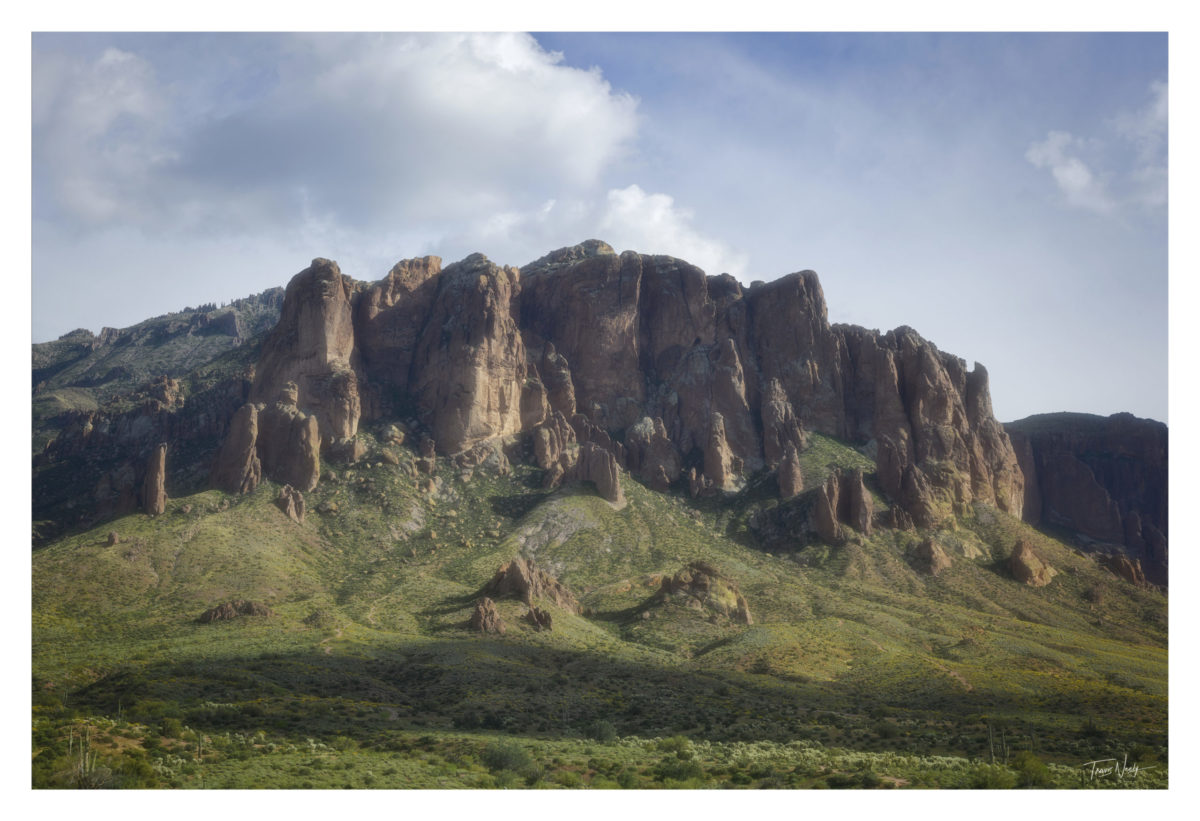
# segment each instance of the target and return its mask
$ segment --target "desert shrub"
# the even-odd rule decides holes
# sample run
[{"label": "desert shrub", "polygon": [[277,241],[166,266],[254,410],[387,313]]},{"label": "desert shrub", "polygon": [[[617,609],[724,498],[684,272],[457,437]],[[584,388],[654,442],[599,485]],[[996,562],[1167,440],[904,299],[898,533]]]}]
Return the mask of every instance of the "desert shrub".
[{"label": "desert shrub", "polygon": [[654,769],[655,778],[660,781],[672,780],[677,781],[685,781],[702,778],[704,774],[703,768],[697,763],[693,761],[683,761],[676,757],[664,757]]},{"label": "desert shrub", "polygon": [[900,730],[898,726],[892,722],[888,721],[879,721],[874,726],[874,731],[877,736],[882,739],[890,739],[895,738],[900,734]]},{"label": "desert shrub", "polygon": [[484,749],[480,757],[485,766],[494,773],[506,770],[514,772],[521,772],[533,766],[535,762],[530,753],[523,747],[512,741],[501,741],[488,744]]},{"label": "desert shrub", "polygon": [[1014,758],[1010,765],[1012,769],[1016,772],[1019,785],[1023,787],[1044,787],[1049,785],[1051,780],[1048,768],[1044,762],[1030,751],[1021,751]]},{"label": "desert shrub", "polygon": [[977,767],[970,780],[970,787],[978,789],[1011,789],[1017,786],[1017,775],[1007,768],[997,765],[982,765]]},{"label": "desert shrub", "polygon": [[183,732],[183,723],[179,718],[173,717],[164,717],[160,725],[160,736],[168,738],[178,738],[182,736]]},{"label": "desert shrub", "polygon": [[825,782],[829,787],[838,788],[852,788],[859,785],[859,777],[853,774],[839,773],[832,773],[826,777]]},{"label": "desert shrub", "polygon": [[638,785],[638,778],[635,770],[627,768],[621,771],[618,775],[616,780],[619,787],[623,789],[635,789]]},{"label": "desert shrub", "polygon": [[616,739],[617,733],[613,724],[606,720],[602,719],[596,721],[591,724],[588,731],[589,737],[602,743],[608,743]]}]

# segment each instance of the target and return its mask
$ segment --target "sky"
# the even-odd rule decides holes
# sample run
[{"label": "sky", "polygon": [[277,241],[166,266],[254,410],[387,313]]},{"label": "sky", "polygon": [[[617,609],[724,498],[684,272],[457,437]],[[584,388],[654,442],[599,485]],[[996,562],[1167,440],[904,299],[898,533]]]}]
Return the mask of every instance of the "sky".
[{"label": "sky", "polygon": [[355,279],[379,280],[399,259],[437,253],[447,264],[479,250],[498,263],[521,266],[554,249],[598,237],[620,250],[670,254],[749,283],[809,268],[819,272],[832,320],[885,330],[908,324],[943,350],[988,367],[996,416],[1003,421],[1063,410],[1167,419],[1167,36],[1163,34],[105,34],[33,34],[32,43],[32,335],[36,343],[79,328],[121,327],[183,307],[224,302],[284,284],[316,256],[330,257]]}]

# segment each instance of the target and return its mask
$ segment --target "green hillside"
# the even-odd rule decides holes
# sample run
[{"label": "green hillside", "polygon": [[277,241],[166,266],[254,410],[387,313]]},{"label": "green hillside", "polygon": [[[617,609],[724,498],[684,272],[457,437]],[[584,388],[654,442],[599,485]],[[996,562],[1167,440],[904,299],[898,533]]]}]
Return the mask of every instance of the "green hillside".
[{"label": "green hillside", "polygon": [[[921,534],[880,530],[836,546],[810,544],[766,551],[758,542],[756,525],[775,508],[806,503],[808,495],[780,504],[771,475],[756,477],[736,498],[691,500],[684,491],[660,495],[623,476],[627,505],[617,510],[586,486],[542,491],[540,471],[516,463],[506,475],[459,469],[442,459],[433,478],[415,472],[411,453],[372,446],[365,460],[309,493],[303,524],[288,519],[273,502],[280,488],[267,482],[243,498],[212,491],[171,500],[163,516],[132,515],[61,539],[33,553],[34,785],[311,787],[1122,786],[1115,778],[1088,780],[1080,764],[1112,756],[1142,763],[1136,786],[1166,786],[1167,634],[1165,595],[1124,583],[1089,559],[1006,515],[982,506],[952,529],[934,535],[954,564],[935,578],[916,572],[910,556]],[[522,554],[574,592],[581,616],[540,601],[553,617],[552,630],[535,630],[517,599],[498,599],[505,635],[480,635],[467,625],[479,593],[503,562]],[[657,596],[662,580],[699,560],[727,579],[713,596],[744,595],[753,619],[749,626],[685,597]],[[816,436],[802,467],[810,489],[835,465],[870,467],[863,455],[832,439]],[[1045,588],[1029,588],[1010,577],[1003,562],[1020,536],[1059,572]],[[265,604],[273,614],[200,624],[203,611],[234,599]]]}]

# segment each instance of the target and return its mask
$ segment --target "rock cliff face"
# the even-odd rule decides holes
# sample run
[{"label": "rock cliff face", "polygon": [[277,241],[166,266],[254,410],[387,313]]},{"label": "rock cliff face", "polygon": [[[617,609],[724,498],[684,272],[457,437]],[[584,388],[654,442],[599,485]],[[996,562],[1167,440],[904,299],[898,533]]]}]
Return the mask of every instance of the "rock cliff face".
[{"label": "rock cliff face", "polygon": [[[1157,585],[1167,585],[1167,557],[1168,433],[1165,424],[1122,414],[1106,417],[1066,413],[1035,416],[1005,425],[1026,478],[1024,519],[1033,524],[1047,524],[1076,532],[1084,543],[1095,542],[1123,547],[1130,559],[1140,560],[1145,579]],[[1132,571],[1121,576],[1137,576]]]},{"label": "rock cliff face", "polygon": [[[780,485],[793,495],[803,486],[797,460],[811,430],[857,442],[878,454],[880,485],[914,523],[926,527],[979,501],[1019,514],[1026,495],[1016,456],[1003,429],[992,417],[985,370],[944,353],[906,327],[884,334],[855,327],[830,326],[817,275],[807,271],[746,289],[729,276],[711,277],[680,259],[616,252],[600,241],[555,251],[517,271],[475,255],[444,269],[436,256],[403,261],[375,285],[352,282],[330,261],[318,259],[288,285],[279,323],[264,345],[250,399],[259,405],[256,455],[264,475],[306,491],[316,480],[320,458],[354,458],[342,444],[354,437],[359,421],[392,414],[395,397],[408,397],[441,455],[456,455],[490,440],[533,432],[537,464],[547,470],[547,485],[574,480],[592,480],[612,502],[620,495],[619,473],[626,469],[652,487],[664,489],[685,475],[696,494],[735,490],[752,471],[782,469]],[[254,485],[254,458],[246,448],[250,411],[244,411],[216,467],[214,482],[231,490]],[[301,440],[307,442],[300,467],[284,456]],[[279,398],[294,384],[294,401]]]}]

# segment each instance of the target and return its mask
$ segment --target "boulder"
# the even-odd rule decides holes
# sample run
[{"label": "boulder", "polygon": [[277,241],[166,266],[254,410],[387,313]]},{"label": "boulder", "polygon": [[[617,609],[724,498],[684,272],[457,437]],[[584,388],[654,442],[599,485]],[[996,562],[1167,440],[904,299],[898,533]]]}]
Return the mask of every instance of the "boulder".
[{"label": "boulder", "polygon": [[721,616],[746,625],[752,625],[753,621],[747,602],[734,581],[706,562],[694,561],[673,575],[663,577],[656,598],[660,603],[673,598],[681,598],[694,609],[708,609]]},{"label": "boulder", "polygon": [[276,504],[289,518],[298,523],[303,523],[305,510],[305,503],[302,493],[289,485],[284,485],[276,499]]},{"label": "boulder", "polygon": [[549,611],[536,607],[531,607],[525,615],[525,619],[538,631],[544,630],[548,631],[552,629],[552,617]]},{"label": "boulder", "polygon": [[229,620],[245,616],[256,616],[267,617],[273,615],[273,611],[267,606],[251,601],[239,599],[217,605],[201,614],[197,620],[202,623],[210,623],[218,621]]},{"label": "boulder", "polygon": [[482,593],[495,598],[510,596],[518,598],[527,605],[532,606],[536,600],[547,600],[564,610],[576,614],[581,613],[581,608],[575,596],[556,579],[537,567],[532,560],[521,557],[517,557],[501,566],[490,582],[483,588]]},{"label": "boulder", "polygon": [[953,565],[950,557],[937,541],[931,538],[927,538],[917,544],[912,554],[914,566],[921,572],[927,575],[936,576]]},{"label": "boulder", "polygon": [[478,600],[469,621],[469,627],[473,630],[484,633],[505,634],[506,628],[493,600],[485,596]]},{"label": "boulder", "polygon": [[1035,553],[1031,544],[1027,540],[1019,539],[1015,546],[1008,562],[1009,569],[1016,580],[1033,587],[1041,587],[1048,584],[1057,571],[1043,560]]}]

